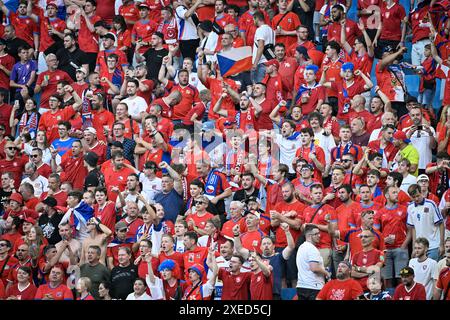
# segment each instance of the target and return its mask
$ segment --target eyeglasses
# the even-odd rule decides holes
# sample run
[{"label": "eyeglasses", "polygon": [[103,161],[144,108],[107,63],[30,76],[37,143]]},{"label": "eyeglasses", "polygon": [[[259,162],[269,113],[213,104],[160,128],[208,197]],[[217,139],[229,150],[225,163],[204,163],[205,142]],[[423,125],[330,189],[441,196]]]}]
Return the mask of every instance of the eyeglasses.
[{"label": "eyeglasses", "polygon": [[6,147],[6,149],[11,150],[16,150],[16,147]]},{"label": "eyeglasses", "polygon": [[371,238],[371,236],[365,235],[360,235],[360,238]]},{"label": "eyeglasses", "polygon": [[8,245],[5,243],[0,243],[0,247],[5,247]]},{"label": "eyeglasses", "polygon": [[128,230],[129,229],[126,228],[118,230],[118,232],[127,232]]}]

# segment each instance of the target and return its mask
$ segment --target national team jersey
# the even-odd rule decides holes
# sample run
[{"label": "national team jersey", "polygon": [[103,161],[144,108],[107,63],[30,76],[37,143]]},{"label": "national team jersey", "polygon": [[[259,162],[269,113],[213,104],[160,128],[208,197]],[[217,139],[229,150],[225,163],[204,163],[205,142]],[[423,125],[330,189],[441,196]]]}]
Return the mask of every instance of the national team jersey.
[{"label": "national team jersey", "polygon": [[188,273],[189,268],[193,266],[195,264],[199,264],[203,266],[205,266],[208,253],[208,248],[204,247],[201,247],[197,246],[196,248],[192,250],[186,251],[183,253],[183,262],[185,273],[185,279],[189,279],[189,271]]},{"label": "national team jersey", "polygon": [[413,286],[409,289],[406,288],[404,284],[402,284],[398,285],[395,291],[393,298],[393,300],[426,300],[426,293],[425,288],[422,284],[415,282],[414,282]]},{"label": "national team jersey", "polygon": [[40,38],[39,44],[40,42],[39,51],[44,53],[49,47],[55,43],[52,37],[49,33],[50,25],[57,31],[61,33],[66,29],[66,23],[62,20],[58,18],[50,18],[42,16],[39,17],[40,23],[40,30],[39,34]]},{"label": "national team jersey", "polygon": [[58,69],[54,71],[46,70],[45,72],[41,72],[38,76],[36,84],[37,85],[41,86],[44,78],[48,78],[48,85],[42,88],[41,98],[40,103],[40,107],[48,109],[49,107],[48,103],[50,96],[56,92],[57,84],[61,81],[66,81],[70,84],[73,82],[71,77],[64,71]]},{"label": "national team jersey", "polygon": [[394,2],[392,6],[389,9],[384,1],[381,7],[382,31],[381,32],[380,39],[383,40],[400,41],[402,32],[401,29],[401,23],[403,19],[404,19],[406,15],[405,10],[401,4]]},{"label": "national team jersey", "polygon": [[[151,38],[153,34],[157,29],[158,25],[155,21],[151,20],[138,20],[134,25],[132,32],[132,40],[137,43],[140,38],[143,42],[149,43],[151,42]],[[150,47],[151,46],[143,46],[138,50],[141,55],[147,51]]]},{"label": "national team jersey", "polygon": [[234,275],[224,268],[220,268],[218,274],[218,279],[223,281],[222,300],[249,300],[250,285],[252,276],[252,273],[250,272],[239,273],[238,275]]},{"label": "national team jersey", "polygon": [[351,278],[346,280],[341,280],[335,279],[330,281],[326,283],[319,293],[317,298],[321,300],[332,300],[336,301],[349,300],[356,300],[359,296],[363,294],[363,289],[359,283],[359,282]]},{"label": "national team jersey", "polygon": [[54,140],[59,137],[58,130],[58,121],[68,121],[71,117],[75,115],[76,111],[72,106],[68,106],[63,109],[59,109],[55,112],[51,111],[51,110],[47,112],[42,115],[39,121],[39,130],[47,132],[46,133],[47,140],[50,144]]},{"label": "national team jersey", "polygon": [[167,90],[172,91],[178,90],[181,94],[182,98],[179,104],[173,106],[173,110],[172,119],[175,120],[180,120],[184,118],[187,113],[191,110],[194,103],[201,102],[199,95],[198,89],[193,86],[189,84],[183,87],[180,84],[176,85],[173,81],[168,81],[166,88]]},{"label": "national team jersey", "polygon": [[[346,40],[352,47],[357,37],[361,35],[361,31],[359,29],[357,25],[353,20],[347,19],[345,21]],[[341,23],[339,22],[334,22],[329,25],[328,24],[327,40],[328,42],[333,41],[337,41],[335,42],[341,43]]]},{"label": "national team jersey", "polygon": [[[125,5],[121,5],[119,8],[119,15],[123,16],[125,20],[136,23],[139,19],[139,11],[134,2]],[[127,29],[131,31],[133,27],[133,24],[129,23],[128,25],[127,23]]]},{"label": "national team jersey", "polygon": [[[303,211],[303,221],[308,224],[310,223],[318,225],[326,226],[330,222],[336,222],[336,218],[335,209],[330,206],[326,204],[319,209],[318,210],[319,205],[314,205],[306,207]],[[320,237],[320,241],[316,248],[320,249],[331,248],[331,244],[332,242],[329,233],[324,231],[320,231],[321,236]]]},{"label": "national team jersey", "polygon": [[338,111],[337,118],[341,120],[348,120],[348,116],[351,109],[351,101],[355,95],[363,93],[365,90],[364,86],[364,82],[356,77],[352,83],[348,84],[344,81],[340,82],[331,82],[331,87],[333,91],[337,92],[338,102]]},{"label": "national team jersey", "polygon": [[[284,216],[288,216],[288,218],[293,219],[300,220],[302,224],[304,222],[303,217],[303,212],[306,207],[304,204],[297,200],[294,200],[291,204],[284,201],[276,204],[273,210],[277,211],[280,215]],[[275,247],[279,248],[283,248],[287,247],[287,240],[285,232],[279,226],[272,229],[275,231]],[[290,226],[289,230],[294,240],[295,243],[302,232],[300,230],[296,230],[291,227]],[[292,214],[295,213],[295,215]]]},{"label": "national team jersey", "polygon": [[383,238],[394,235],[394,243],[392,244],[385,243],[386,248],[389,249],[399,248],[403,243],[406,238],[407,228],[406,224],[407,214],[407,207],[400,205],[396,205],[391,208],[385,206],[380,208],[377,213],[374,217],[374,227],[381,230]]},{"label": "national team jersey", "polygon": [[[339,239],[349,244],[350,248],[350,258],[354,256],[358,252],[362,251],[362,246],[360,236],[363,230],[360,228],[356,229],[355,228],[351,229],[338,230],[340,235]],[[372,229],[370,230],[374,237],[372,244],[373,247],[381,251],[385,249],[384,239],[381,234],[381,233],[376,230]]]},{"label": "national team jersey", "polygon": [[42,300],[46,295],[50,295],[54,300],[73,300],[73,296],[72,292],[66,285],[62,284],[61,284],[55,288],[51,288],[49,283],[45,285],[42,285],[38,288],[36,293],[35,300]]},{"label": "national team jersey", "polygon": [[[253,17],[253,13],[251,13],[249,9],[240,17],[238,22],[239,30],[241,33],[245,33],[245,42],[247,46],[253,44],[254,42],[254,38],[256,31],[257,28],[254,23]],[[270,25],[270,21],[268,16],[266,12],[262,11],[264,15],[265,21],[266,24]]]},{"label": "national team jersey", "polygon": [[[285,31],[295,31],[301,24],[300,20],[297,14],[292,12],[288,12],[287,14],[280,13],[274,16],[272,20],[272,29],[276,31],[277,27],[278,27]],[[294,35],[276,35],[276,43],[284,43],[286,50],[290,47],[297,42],[297,37],[294,33]]]},{"label": "national team jersey", "polygon": [[97,53],[99,50],[98,36],[95,32],[91,32],[87,26],[86,19],[88,19],[93,26],[97,22],[102,20],[101,16],[95,15],[91,17],[80,17],[80,27],[78,36],[78,40],[79,46],[81,50],[87,53]]},{"label": "national team jersey", "polygon": [[361,225],[361,214],[363,211],[370,210],[374,211],[375,215],[377,214],[379,209],[381,208],[377,203],[373,202],[371,204],[367,205],[366,205],[361,202],[357,203],[356,203],[352,214],[349,218],[349,227],[355,228],[359,228]]},{"label": "national team jersey", "polygon": [[17,38],[24,40],[34,49],[34,35],[39,33],[39,29],[35,21],[31,18],[27,16],[22,16],[16,13],[9,11],[10,24],[14,26],[15,28]]},{"label": "national team jersey", "polygon": [[251,272],[250,290],[250,294],[251,300],[273,300],[273,272],[271,272],[269,276],[265,276],[261,270],[257,273]]},{"label": "national team jersey", "polygon": [[[378,263],[384,264],[384,255],[382,251],[376,249],[372,249],[368,251],[361,251],[356,253],[352,258],[352,265],[360,267],[368,267],[376,265]],[[367,291],[367,282],[368,276],[366,277],[358,278],[357,281],[359,282],[363,289]]]},{"label": "national team jersey", "polygon": [[[306,84],[301,85],[299,89],[295,98],[296,103],[301,105],[303,115],[307,115],[314,111],[316,108],[319,100],[324,101],[326,96],[326,88],[321,85],[317,83],[310,87]],[[302,102],[302,98],[307,98],[306,102]]]}]

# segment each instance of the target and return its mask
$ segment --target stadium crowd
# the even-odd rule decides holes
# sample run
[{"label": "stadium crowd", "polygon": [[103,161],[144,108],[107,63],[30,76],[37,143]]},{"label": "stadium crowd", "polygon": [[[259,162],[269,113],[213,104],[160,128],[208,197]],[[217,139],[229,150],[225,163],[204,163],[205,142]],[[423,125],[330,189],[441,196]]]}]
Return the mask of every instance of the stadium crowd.
[{"label": "stadium crowd", "polygon": [[450,37],[450,3],[446,0],[357,0],[141,0],[0,0],[0,299],[11,300],[356,300],[450,300],[450,273]]}]

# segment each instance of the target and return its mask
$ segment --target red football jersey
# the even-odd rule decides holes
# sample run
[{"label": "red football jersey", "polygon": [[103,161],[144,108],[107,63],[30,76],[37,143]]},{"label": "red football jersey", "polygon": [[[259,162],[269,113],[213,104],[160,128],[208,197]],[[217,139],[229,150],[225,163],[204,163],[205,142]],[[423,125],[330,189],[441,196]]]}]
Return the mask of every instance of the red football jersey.
[{"label": "red football jersey", "polygon": [[250,285],[252,276],[252,273],[248,272],[244,273],[240,273],[237,275],[232,275],[230,272],[223,268],[219,268],[218,279],[223,281],[222,300],[249,300]]}]

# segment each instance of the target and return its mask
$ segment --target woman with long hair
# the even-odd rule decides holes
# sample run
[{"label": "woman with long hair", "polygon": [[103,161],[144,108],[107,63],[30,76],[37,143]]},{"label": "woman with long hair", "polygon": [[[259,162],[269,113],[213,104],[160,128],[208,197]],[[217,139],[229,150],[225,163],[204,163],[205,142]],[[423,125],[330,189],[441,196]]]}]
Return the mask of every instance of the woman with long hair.
[{"label": "woman with long hair", "polygon": [[117,48],[125,53],[127,57],[127,59],[131,64],[130,57],[132,60],[132,52],[131,33],[128,29],[124,17],[121,15],[117,15],[113,17],[113,21],[112,25],[113,27],[113,31],[116,36],[117,40]]},{"label": "woman with long hair", "polygon": [[449,141],[450,137],[450,105],[447,105],[443,107],[441,114],[440,119],[437,125],[437,131],[436,129],[438,140],[438,153],[441,152],[446,152],[450,155],[450,145]]},{"label": "woman with long hair", "polygon": [[24,133],[29,133],[32,139],[34,139],[38,130],[38,126],[40,115],[37,109],[37,104],[32,98],[28,98],[25,102],[25,112],[21,116],[19,121],[19,114],[17,113],[19,109],[19,104],[15,103],[13,107],[13,111],[11,113],[10,119],[11,135],[14,137],[19,136]]},{"label": "woman with long hair", "polygon": [[[24,146],[24,150],[25,154],[29,156],[34,148],[38,148],[42,150],[43,155],[42,156],[42,161],[47,164],[50,165],[52,157],[50,147],[47,140],[45,131],[41,130],[37,131],[35,139],[25,143]],[[56,157],[56,162],[59,166],[60,161],[61,163],[61,158],[58,153]]]},{"label": "woman with long hair", "polygon": [[101,301],[102,300],[113,300],[110,295],[110,291],[111,285],[109,282],[102,282],[99,284],[98,293]]}]

